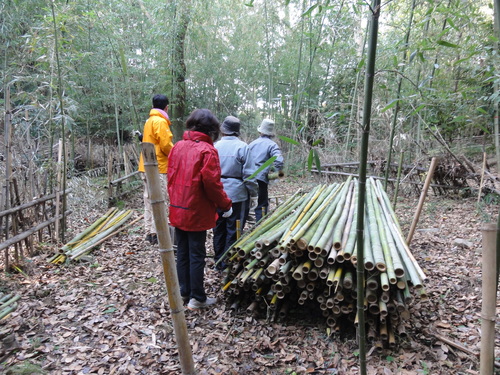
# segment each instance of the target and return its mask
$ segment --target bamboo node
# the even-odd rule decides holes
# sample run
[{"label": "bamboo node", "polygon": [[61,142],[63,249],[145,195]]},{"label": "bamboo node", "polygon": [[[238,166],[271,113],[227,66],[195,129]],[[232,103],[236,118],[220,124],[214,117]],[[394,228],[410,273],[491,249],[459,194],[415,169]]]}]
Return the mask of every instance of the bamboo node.
[{"label": "bamboo node", "polygon": [[175,250],[173,247],[169,249],[159,249],[159,252],[162,253],[166,253],[174,251]]},{"label": "bamboo node", "polygon": [[186,310],[183,308],[179,309],[171,309],[171,313],[173,314],[177,314],[182,313]]},{"label": "bamboo node", "polygon": [[496,321],[495,316],[488,316],[482,313],[480,314],[482,315],[480,315],[482,319],[487,320],[493,322],[495,322]]},{"label": "bamboo node", "polygon": [[153,200],[149,201],[151,202],[151,206],[152,205],[160,203],[164,203],[166,201],[162,199],[163,200]]}]

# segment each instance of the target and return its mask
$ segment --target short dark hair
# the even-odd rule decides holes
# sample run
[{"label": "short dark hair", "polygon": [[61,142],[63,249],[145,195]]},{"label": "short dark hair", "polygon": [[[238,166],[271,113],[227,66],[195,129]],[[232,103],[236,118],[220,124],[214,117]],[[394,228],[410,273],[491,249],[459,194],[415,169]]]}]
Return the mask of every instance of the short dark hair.
[{"label": "short dark hair", "polygon": [[168,97],[162,94],[155,94],[152,100],[153,108],[164,109],[169,103]]},{"label": "short dark hair", "polygon": [[218,139],[220,132],[219,128],[220,124],[219,121],[211,111],[207,109],[195,109],[190,115],[186,121],[186,129],[200,132],[208,135],[212,138],[214,142]]}]

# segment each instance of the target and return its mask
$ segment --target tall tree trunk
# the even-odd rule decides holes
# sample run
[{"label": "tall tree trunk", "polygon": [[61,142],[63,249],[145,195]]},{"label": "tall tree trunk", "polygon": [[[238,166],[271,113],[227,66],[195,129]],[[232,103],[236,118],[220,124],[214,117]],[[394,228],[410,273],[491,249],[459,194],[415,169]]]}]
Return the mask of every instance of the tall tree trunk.
[{"label": "tall tree trunk", "polygon": [[370,127],[373,89],[379,21],[380,13],[380,0],[373,0],[371,11],[370,33],[368,45],[366,74],[365,78],[363,116],[361,148],[358,187],[359,185],[358,196],[357,227],[357,243],[358,265],[356,273],[357,275],[357,294],[358,334],[360,374],[367,375],[366,362],[366,337],[364,309],[364,301],[365,289],[364,284],[365,280],[364,259],[364,232],[366,180],[368,149]]},{"label": "tall tree trunk", "polygon": [[398,75],[396,98],[396,103],[394,111],[389,140],[388,152],[386,166],[384,185],[384,189],[387,190],[387,184],[391,167],[392,151],[394,138],[400,106],[401,92],[403,79],[403,75],[408,61],[407,57],[409,46],[409,42],[414,13],[415,8],[416,4],[416,0],[412,1],[410,16],[409,17],[407,29],[404,42],[404,47],[402,55],[402,64],[401,71]]},{"label": "tall tree trunk", "polygon": [[[362,72],[362,68],[359,68],[359,62],[358,65],[358,71],[356,75],[355,85],[353,91],[350,114],[345,144],[345,159],[348,160],[347,155],[350,149],[352,152],[351,141],[351,125],[357,123],[359,112],[359,105],[356,105],[356,102],[359,97],[358,92],[358,87]],[[361,62],[365,53],[366,44],[368,33],[368,29],[366,29],[362,40],[358,47],[359,53],[359,59]]]},{"label": "tall tree trunk", "polygon": [[172,130],[174,137],[174,141],[182,138],[184,128],[183,121],[186,114],[186,85],[185,44],[186,32],[189,24],[191,12],[191,0],[186,0],[177,5],[177,20],[175,26],[172,54],[172,94],[170,100],[173,103],[169,106],[172,125]]}]

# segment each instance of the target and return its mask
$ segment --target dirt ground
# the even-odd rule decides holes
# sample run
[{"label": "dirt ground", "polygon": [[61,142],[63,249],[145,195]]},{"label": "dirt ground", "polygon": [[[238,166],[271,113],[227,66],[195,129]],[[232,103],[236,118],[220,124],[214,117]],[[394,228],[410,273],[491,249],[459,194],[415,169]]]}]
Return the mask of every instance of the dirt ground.
[{"label": "dirt ground", "polygon": [[[0,374],[177,374],[181,373],[158,247],[146,243],[140,223],[102,244],[83,261],[57,267],[46,262],[57,248],[40,243],[38,255],[25,260],[24,273],[0,273],[0,293],[15,293],[21,296],[17,310],[0,322]],[[463,198],[431,195],[427,199],[410,248],[429,279],[425,286],[427,299],[415,294],[405,335],[397,335],[395,348],[379,348],[369,342],[367,360],[368,374],[479,374],[479,354],[481,318],[481,229],[486,222],[497,222],[498,204],[477,204],[477,197]],[[214,270],[212,258],[207,258],[206,287],[209,295],[219,297],[220,301],[214,308],[201,312],[185,311],[197,374],[358,374],[358,349],[352,327],[347,327],[339,333],[328,335],[325,320],[298,309],[285,321],[273,322],[248,316],[245,311],[233,311],[226,304],[219,273]],[[71,182],[74,191],[70,203],[73,213],[69,219],[68,240],[74,236],[107,211],[106,192],[89,178]],[[418,196],[410,194],[398,201],[397,214],[404,233],[408,232],[418,201]],[[288,178],[271,187],[270,196],[287,197],[301,187],[311,186],[319,182],[312,179],[299,180]],[[134,217],[141,216],[142,188],[124,199],[125,207],[134,209]],[[496,357],[500,357],[500,336],[496,333]],[[207,251],[212,254],[209,242]]]}]

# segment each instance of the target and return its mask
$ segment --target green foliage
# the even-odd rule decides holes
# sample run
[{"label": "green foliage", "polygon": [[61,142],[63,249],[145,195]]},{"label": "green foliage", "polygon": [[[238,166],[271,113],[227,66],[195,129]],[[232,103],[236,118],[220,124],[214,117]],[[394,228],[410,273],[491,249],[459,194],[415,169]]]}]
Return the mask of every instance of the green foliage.
[{"label": "green foliage", "polygon": [[[174,52],[179,16],[188,4],[180,1],[158,2],[147,0],[132,2],[97,0],[93,2],[55,2],[56,20],[65,112],[61,113],[55,93],[56,79],[55,37],[46,0],[1,2],[2,26],[0,40],[5,49],[0,58],[4,83],[9,83],[14,111],[12,119],[16,132],[48,145],[60,136],[63,118],[71,135],[111,143],[116,141],[116,122],[122,131],[141,129],[151,106],[151,95],[160,92],[172,96],[176,84],[186,84],[185,113],[179,117],[180,124],[194,108],[210,108],[220,119],[232,113],[242,119],[244,135],[251,137],[256,134],[255,128],[264,117],[274,118],[281,131],[279,135],[291,157],[299,157],[311,168],[313,164],[320,165],[319,151],[336,137],[347,149],[355,148],[358,142],[359,115],[363,100],[362,84],[356,85],[357,74],[363,75],[366,61],[360,24],[370,13],[367,3],[354,0],[343,2],[306,2],[295,0],[280,2],[215,0],[211,2],[191,1],[190,20],[184,44],[185,61],[178,61]],[[466,0],[446,3],[426,2],[416,4],[408,45],[404,40],[411,2],[386,2],[382,10],[384,27],[379,36],[373,120],[374,137],[387,140],[389,132],[388,120],[398,103],[400,110],[397,129],[408,134],[419,144],[432,136],[428,133],[417,130],[422,118],[449,142],[454,142],[459,134],[464,137],[493,133],[491,117],[499,94],[494,89],[498,61],[490,16],[483,9],[490,2]],[[317,111],[324,120],[309,141],[311,110]],[[185,83],[174,82],[173,70],[184,62],[187,74]],[[399,98],[397,81],[401,75],[404,79]],[[314,151],[302,147],[308,143]]]}]

